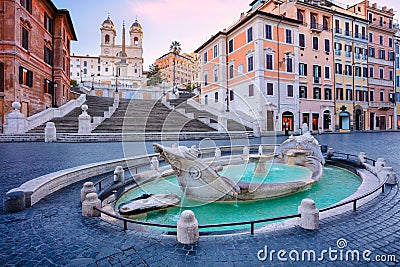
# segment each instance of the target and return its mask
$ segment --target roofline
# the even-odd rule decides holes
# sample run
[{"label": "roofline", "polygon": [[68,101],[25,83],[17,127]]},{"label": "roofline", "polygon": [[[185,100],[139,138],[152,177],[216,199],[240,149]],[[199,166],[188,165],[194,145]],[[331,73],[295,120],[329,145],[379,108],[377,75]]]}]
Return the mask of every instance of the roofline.
[{"label": "roofline", "polygon": [[[160,60],[164,57],[174,52],[171,51],[167,53],[156,59],[156,60]],[[178,56],[182,57],[188,60],[192,61],[193,60],[189,58],[182,55],[183,54],[178,54]]]},{"label": "roofline", "polygon": [[57,12],[57,14],[65,15],[67,19],[68,24],[72,35],[72,39],[70,40],[76,41],[78,40],[77,37],[73,24],[72,19],[70,15],[70,12],[66,9],[58,9]]},{"label": "roofline", "polygon": [[297,24],[301,24],[302,23],[297,20],[293,19],[282,16],[277,15],[258,10],[246,17],[231,28],[227,31],[226,32],[220,31],[215,35],[208,40],[193,52],[197,53],[221,35],[225,35],[225,36],[231,33],[239,27],[246,23],[250,20],[254,18],[255,16],[259,15],[285,21],[288,22]]},{"label": "roofline", "polygon": [[74,55],[70,55],[71,58],[74,58],[72,57],[77,58],[100,58],[100,56],[95,57],[97,56],[86,56]]}]

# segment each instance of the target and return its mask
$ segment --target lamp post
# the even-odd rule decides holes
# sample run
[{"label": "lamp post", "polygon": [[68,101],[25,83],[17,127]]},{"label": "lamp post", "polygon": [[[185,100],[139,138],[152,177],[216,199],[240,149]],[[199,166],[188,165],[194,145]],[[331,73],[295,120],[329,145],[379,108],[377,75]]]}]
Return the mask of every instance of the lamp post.
[{"label": "lamp post", "polygon": [[57,82],[54,82],[53,85],[53,107],[57,108],[58,106],[57,107],[56,94],[56,90],[58,87],[58,86]]},{"label": "lamp post", "polygon": [[118,86],[117,88],[118,84],[118,75],[116,75],[115,78],[116,82],[115,83],[115,93],[118,93]]},{"label": "lamp post", "polygon": [[227,112],[231,111],[229,109],[229,89],[227,86],[226,91],[226,112]]},{"label": "lamp post", "polygon": [[83,83],[83,79],[82,78],[83,74],[83,70],[81,68],[80,72],[81,84]]},{"label": "lamp post", "polygon": [[91,90],[94,90],[94,74],[91,74],[92,79],[92,83]]}]

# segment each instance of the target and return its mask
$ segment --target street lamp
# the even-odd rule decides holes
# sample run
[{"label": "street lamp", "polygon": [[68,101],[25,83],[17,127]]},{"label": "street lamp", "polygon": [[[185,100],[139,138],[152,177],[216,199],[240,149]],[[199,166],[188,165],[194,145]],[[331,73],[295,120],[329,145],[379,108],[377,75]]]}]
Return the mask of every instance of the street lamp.
[{"label": "street lamp", "polygon": [[83,70],[81,68],[80,72],[81,84],[83,83],[83,79],[82,78],[83,74]]},{"label": "street lamp", "polygon": [[55,107],[57,107],[56,96],[56,90],[58,87],[58,85],[56,81],[53,83],[53,107],[57,108]]},{"label": "street lamp", "polygon": [[226,112],[230,112],[229,107],[229,89],[227,86],[226,91]]},{"label": "street lamp", "polygon": [[118,82],[118,75],[116,75],[115,78],[116,82],[115,83],[115,92],[118,93],[118,86],[117,88]]}]

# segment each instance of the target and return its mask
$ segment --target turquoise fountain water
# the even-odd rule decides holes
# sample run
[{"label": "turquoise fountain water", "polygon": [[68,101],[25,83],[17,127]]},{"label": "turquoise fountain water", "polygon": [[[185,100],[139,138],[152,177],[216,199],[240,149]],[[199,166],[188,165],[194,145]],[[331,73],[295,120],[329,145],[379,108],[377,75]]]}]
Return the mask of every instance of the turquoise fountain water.
[{"label": "turquoise fountain water", "polygon": [[[239,222],[288,215],[297,213],[297,209],[302,199],[307,198],[313,199],[319,209],[327,207],[340,201],[354,193],[361,184],[361,179],[354,174],[346,170],[329,166],[325,166],[323,175],[319,182],[307,189],[295,194],[282,197],[256,201],[220,202],[205,203],[188,199],[183,197],[183,193],[178,184],[176,177],[172,176],[165,179],[160,179],[129,191],[122,196],[117,202],[115,207],[145,193],[150,194],[160,194],[173,193],[179,195],[182,200],[182,207],[175,207],[164,210],[149,212],[145,217],[132,217],[133,219],[164,224],[168,224],[175,225],[178,219],[177,215],[182,210],[188,209],[192,210],[195,214],[199,224],[214,224],[230,222]],[[269,176],[261,175],[253,175],[255,163],[249,163],[243,172],[243,166],[230,166],[221,172],[222,175],[228,175],[234,179],[240,179],[248,181],[264,183],[270,183],[294,181],[308,175],[310,171],[305,168],[297,166],[291,166],[280,164],[271,164]],[[241,226],[213,228],[202,229],[202,231],[216,231],[248,228],[248,224]]]}]

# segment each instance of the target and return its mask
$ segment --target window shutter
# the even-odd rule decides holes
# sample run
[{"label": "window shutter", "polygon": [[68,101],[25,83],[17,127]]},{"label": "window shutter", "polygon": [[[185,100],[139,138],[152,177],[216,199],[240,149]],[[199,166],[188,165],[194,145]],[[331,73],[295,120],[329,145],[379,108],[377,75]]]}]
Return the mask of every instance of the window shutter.
[{"label": "window shutter", "polygon": [[27,84],[29,87],[33,87],[33,72],[28,70],[27,75]]},{"label": "window shutter", "polygon": [[19,84],[23,84],[23,71],[24,69],[21,65],[19,68]]}]

